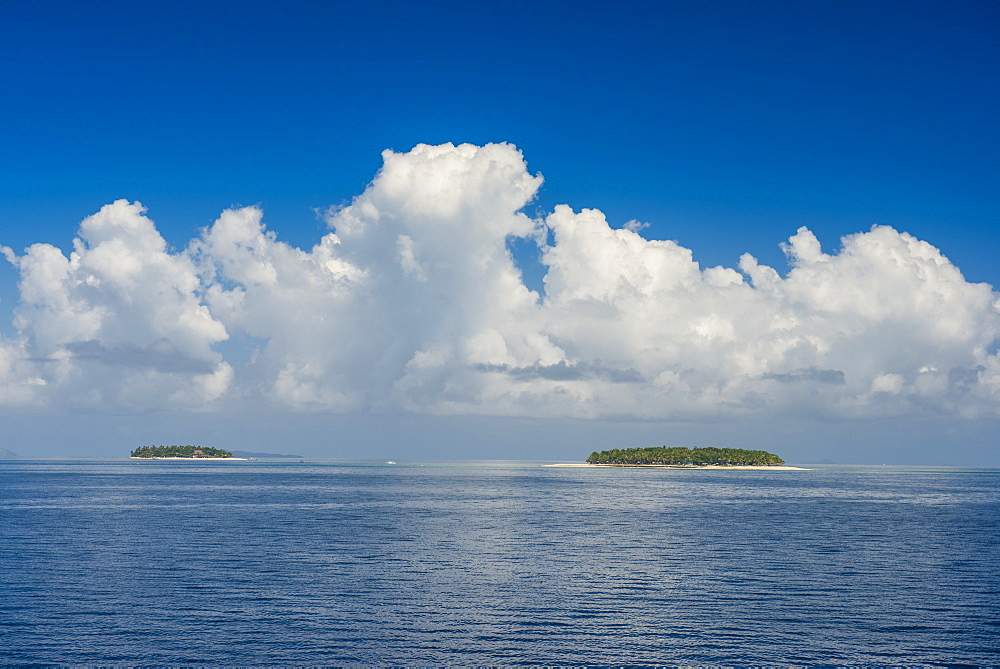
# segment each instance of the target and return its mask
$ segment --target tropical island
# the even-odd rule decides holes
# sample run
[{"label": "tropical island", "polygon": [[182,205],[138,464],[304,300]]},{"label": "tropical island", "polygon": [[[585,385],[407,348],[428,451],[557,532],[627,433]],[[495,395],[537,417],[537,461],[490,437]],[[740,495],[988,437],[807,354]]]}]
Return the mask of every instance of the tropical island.
[{"label": "tropical island", "polygon": [[586,464],[568,465],[547,465],[554,466],[628,467],[691,468],[763,469],[767,468],[788,469],[800,469],[786,466],[782,458],[768,451],[730,448],[704,447],[696,448],[662,446],[658,447],[615,449],[594,452],[586,459]]},{"label": "tropical island", "polygon": [[129,457],[133,459],[244,459],[242,458],[234,458],[233,453],[225,450],[208,447],[204,447],[189,445],[179,445],[161,446],[142,446],[133,450]]},{"label": "tropical island", "polygon": [[712,465],[735,466],[743,465],[768,466],[785,465],[784,461],[778,456],[767,451],[727,448],[705,447],[701,448],[669,447],[658,447],[617,449],[595,452],[588,457],[586,462],[592,464],[643,465],[688,465],[701,466]]}]

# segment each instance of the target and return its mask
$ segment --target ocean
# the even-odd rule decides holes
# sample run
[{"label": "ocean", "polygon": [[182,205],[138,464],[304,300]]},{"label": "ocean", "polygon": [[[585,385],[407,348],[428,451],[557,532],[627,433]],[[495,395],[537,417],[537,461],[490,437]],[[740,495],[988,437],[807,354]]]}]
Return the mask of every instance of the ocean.
[{"label": "ocean", "polygon": [[0,460],[0,664],[202,665],[633,665],[1000,664],[1000,470],[823,466],[807,471],[752,471],[549,468],[525,462],[375,463],[310,460],[218,462],[100,460]]}]

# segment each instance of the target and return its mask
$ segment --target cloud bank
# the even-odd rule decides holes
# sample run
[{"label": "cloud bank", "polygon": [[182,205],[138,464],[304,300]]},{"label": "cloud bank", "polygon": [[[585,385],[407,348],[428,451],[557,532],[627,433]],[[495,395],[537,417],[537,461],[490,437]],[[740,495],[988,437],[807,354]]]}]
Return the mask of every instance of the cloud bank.
[{"label": "cloud bank", "polygon": [[[838,252],[827,254],[805,226],[781,245],[790,263],[784,275],[744,254],[737,268],[699,266],[692,252],[674,242],[645,239],[639,222],[612,229],[601,212],[562,205],[538,220],[521,213],[542,184],[513,145],[446,145],[383,153],[384,165],[367,188],[347,206],[326,213],[330,231],[310,250],[291,247],[266,228],[258,207],[227,210],[183,250],[170,251],[142,204],[118,200],[82,221],[70,256],[46,243],[3,253],[20,273],[20,302],[15,311],[16,337],[0,340],[0,406],[64,408],[120,412],[174,409],[205,411],[275,407],[308,412],[405,412],[444,415],[710,420],[747,415],[852,418],[929,415],[969,418],[1000,416],[1000,296],[988,284],[971,284],[933,245],[885,226],[845,237]],[[528,289],[509,247],[513,238],[538,245],[545,273],[543,294]]]}]

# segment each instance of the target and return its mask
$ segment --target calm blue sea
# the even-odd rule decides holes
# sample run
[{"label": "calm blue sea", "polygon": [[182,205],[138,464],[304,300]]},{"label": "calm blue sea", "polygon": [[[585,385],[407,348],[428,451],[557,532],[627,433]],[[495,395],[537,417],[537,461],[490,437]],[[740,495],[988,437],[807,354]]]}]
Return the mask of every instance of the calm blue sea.
[{"label": "calm blue sea", "polygon": [[300,665],[363,664],[1000,664],[1000,471],[947,468],[824,467],[809,471],[698,471],[542,468],[536,462],[354,464],[332,461],[191,462],[107,460],[0,461],[0,663]]}]

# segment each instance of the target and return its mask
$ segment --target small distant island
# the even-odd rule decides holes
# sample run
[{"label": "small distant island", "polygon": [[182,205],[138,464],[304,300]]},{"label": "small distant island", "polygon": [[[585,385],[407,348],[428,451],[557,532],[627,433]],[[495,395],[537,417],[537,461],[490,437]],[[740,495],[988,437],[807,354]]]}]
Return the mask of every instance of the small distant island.
[{"label": "small distant island", "polygon": [[641,467],[671,469],[753,469],[799,470],[803,468],[785,465],[784,460],[775,454],[766,451],[729,448],[705,447],[700,448],[672,447],[657,447],[617,449],[594,452],[588,457],[585,463],[571,463],[542,465],[548,467]]},{"label": "small distant island", "polygon": [[164,446],[142,446],[135,449],[130,453],[130,458],[138,459],[244,459],[242,458],[234,458],[233,453],[225,450],[208,447],[204,447],[189,445],[176,445]]},{"label": "small distant island", "polygon": [[590,464],[621,465],[724,466],[780,466],[785,464],[782,458],[766,451],[729,448],[705,447],[700,448],[672,447],[659,447],[616,449],[594,452],[585,461]]}]

